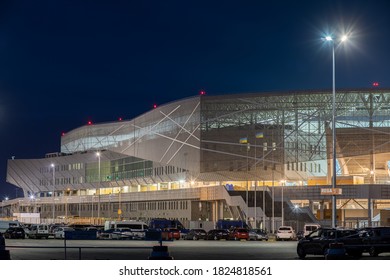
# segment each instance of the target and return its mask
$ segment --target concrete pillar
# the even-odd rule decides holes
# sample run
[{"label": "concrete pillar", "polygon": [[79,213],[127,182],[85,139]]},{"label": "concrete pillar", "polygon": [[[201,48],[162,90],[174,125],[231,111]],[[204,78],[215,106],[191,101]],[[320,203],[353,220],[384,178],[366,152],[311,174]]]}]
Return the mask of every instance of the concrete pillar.
[{"label": "concrete pillar", "polygon": [[223,219],[224,215],[223,217],[224,205],[223,201],[220,201],[219,204],[219,210],[218,219]]},{"label": "concrete pillar", "polygon": [[372,200],[369,196],[368,201],[368,215],[367,213],[368,219],[368,226],[370,227],[372,226],[372,222],[373,204]]},{"label": "concrete pillar", "polygon": [[309,200],[309,208],[312,213],[314,212],[314,208],[313,201],[311,200]]},{"label": "concrete pillar", "polygon": [[212,217],[211,215],[211,220],[214,221],[216,221],[216,201],[210,203],[211,205],[211,212],[210,210]]},{"label": "concrete pillar", "polygon": [[320,218],[319,216],[320,220],[322,220],[324,219],[324,201],[322,201],[324,200],[320,201]]}]

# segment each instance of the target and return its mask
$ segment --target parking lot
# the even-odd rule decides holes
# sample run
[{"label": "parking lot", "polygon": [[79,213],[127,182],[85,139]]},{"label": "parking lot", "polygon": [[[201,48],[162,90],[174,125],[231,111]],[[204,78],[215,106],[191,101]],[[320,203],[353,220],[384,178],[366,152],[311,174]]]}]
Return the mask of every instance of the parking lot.
[{"label": "parking lot", "polygon": [[[112,260],[141,260],[148,259],[152,251],[152,247],[159,244],[155,241],[133,240],[67,240],[66,245],[67,249],[65,251],[65,240],[47,239],[49,240],[41,239],[6,239],[7,250],[10,250],[11,259],[18,260],[49,260],[56,259],[60,260],[67,259],[97,260],[101,259]],[[233,241],[221,240],[217,241],[211,240],[199,240],[195,241],[191,240],[177,240],[162,243],[168,247],[168,253],[176,260],[299,260],[296,253],[297,241]],[[374,258],[367,255],[369,254],[363,254],[363,259],[390,259],[390,254],[382,254]],[[323,259],[325,259],[321,256],[311,256],[305,259]]]},{"label": "parking lot", "polygon": [[[168,247],[169,254],[176,259],[188,260],[193,259],[201,260],[206,259],[294,259],[297,257],[295,252],[296,242],[273,242],[251,241],[231,241],[223,240],[215,241],[211,240],[207,241],[200,240],[196,241],[188,240],[177,240],[162,243]],[[67,252],[67,259],[79,259],[79,253],[81,248],[81,259],[148,259],[152,251],[152,247],[159,244],[153,241],[129,240],[66,240]],[[22,259],[26,260],[37,259],[64,259],[64,240],[57,240],[53,239],[43,240],[38,240],[27,239],[23,240],[7,240],[7,246],[28,246],[29,248],[9,248],[12,259]],[[42,248],[31,248],[36,246]]]}]

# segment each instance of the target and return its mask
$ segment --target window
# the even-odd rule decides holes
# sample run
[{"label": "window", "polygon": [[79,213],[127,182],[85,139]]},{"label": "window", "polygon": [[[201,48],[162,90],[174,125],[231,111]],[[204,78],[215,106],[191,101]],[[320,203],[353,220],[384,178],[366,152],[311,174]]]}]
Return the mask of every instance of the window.
[{"label": "window", "polygon": [[319,231],[313,231],[309,236],[312,238],[318,237],[324,232],[321,230],[317,230]]}]

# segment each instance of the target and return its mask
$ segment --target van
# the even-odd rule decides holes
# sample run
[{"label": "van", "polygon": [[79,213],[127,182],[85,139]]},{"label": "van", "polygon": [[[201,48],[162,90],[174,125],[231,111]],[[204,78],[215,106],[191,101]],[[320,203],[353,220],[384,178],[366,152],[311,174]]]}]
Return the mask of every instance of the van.
[{"label": "van", "polygon": [[313,223],[308,223],[304,225],[303,234],[303,236],[307,236],[308,235],[315,230],[316,230],[321,227],[319,224]]},{"label": "van", "polygon": [[215,228],[218,229],[225,229],[230,230],[236,228],[244,228],[248,229],[249,228],[245,221],[241,220],[225,220],[221,219],[217,221]]},{"label": "van", "polygon": [[120,229],[125,229],[131,233],[126,233],[127,236],[133,239],[141,239],[145,238],[145,231],[149,228],[147,224],[146,223],[141,221],[130,220],[128,221],[106,221],[105,224],[104,229],[105,231],[110,230],[118,230],[118,232],[122,230]]},{"label": "van", "polygon": [[26,233],[28,237],[29,238],[33,238],[37,239],[44,238],[48,239],[49,235],[49,226],[46,224],[33,224],[30,228]]}]

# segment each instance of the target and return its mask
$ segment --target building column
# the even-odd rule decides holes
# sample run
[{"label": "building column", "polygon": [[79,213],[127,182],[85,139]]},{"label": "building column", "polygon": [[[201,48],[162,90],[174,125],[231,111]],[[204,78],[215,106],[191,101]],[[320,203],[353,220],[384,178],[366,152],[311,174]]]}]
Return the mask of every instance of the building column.
[{"label": "building column", "polygon": [[371,227],[372,225],[373,208],[373,202],[371,198],[369,196],[368,201],[368,215],[367,213],[368,219],[368,226]]},{"label": "building column", "polygon": [[219,203],[219,210],[218,219],[223,219],[224,217],[223,213],[224,211],[224,203],[225,202],[221,201]]},{"label": "building column", "polygon": [[320,202],[320,215],[319,219],[322,220],[324,219],[324,202],[322,199]]},{"label": "building column", "polygon": [[216,221],[216,215],[217,217],[216,210],[217,208],[216,201],[212,201],[214,202],[211,202],[211,216],[212,214],[211,219],[212,221]]},{"label": "building column", "polygon": [[309,200],[309,208],[312,213],[314,212],[314,208],[313,201],[311,200]]}]

